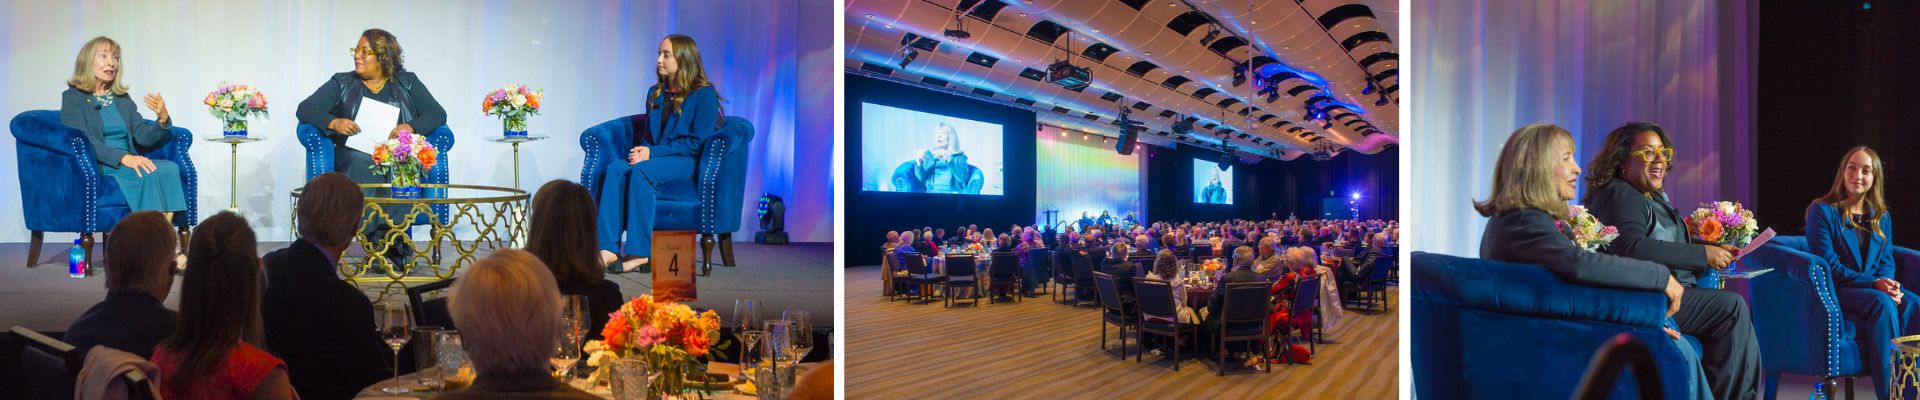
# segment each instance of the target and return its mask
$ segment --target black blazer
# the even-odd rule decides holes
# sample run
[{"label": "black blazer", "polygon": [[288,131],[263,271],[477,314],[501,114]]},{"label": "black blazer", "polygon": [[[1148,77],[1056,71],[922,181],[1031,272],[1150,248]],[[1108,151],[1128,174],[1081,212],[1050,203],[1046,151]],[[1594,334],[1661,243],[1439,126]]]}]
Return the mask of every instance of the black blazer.
[{"label": "black blazer", "polygon": [[1135,265],[1123,258],[1108,261],[1103,271],[1114,277],[1117,293],[1120,298],[1123,308],[1130,309],[1135,298],[1135,290],[1133,282],[1135,278]]},{"label": "black blazer", "polygon": [[1215,285],[1214,290],[1207,304],[1209,312],[1202,325],[1218,328],[1226,294],[1226,289],[1230,284],[1260,281],[1259,277],[1246,267],[1236,267],[1225,273]]},{"label": "black blazer", "polygon": [[[63,124],[82,131],[86,135],[98,163],[119,168],[121,158],[129,153],[108,146],[105,142],[103,123],[99,115],[95,98],[90,94],[69,86],[62,94],[61,120]],[[140,105],[124,94],[115,97],[113,102],[124,123],[128,128],[134,150],[142,154],[157,150],[172,141],[171,120],[166,123],[157,123],[144,120],[138,112]]]},{"label": "black blazer", "polygon": [[[300,123],[312,125],[324,132],[337,144],[344,144],[347,137],[328,129],[328,124],[335,118],[353,119],[357,113],[364,84],[355,72],[342,72],[332,76],[298,105],[296,116]],[[425,135],[445,125],[447,120],[447,113],[414,73],[403,71],[393,76],[392,82],[382,90],[398,89],[393,93],[400,106],[400,122],[408,123],[419,135]]]},{"label": "black blazer", "polygon": [[1666,202],[1664,193],[1654,196],[1645,195],[1623,180],[1616,179],[1600,188],[1589,189],[1586,202],[1589,212],[1604,224],[1616,226],[1620,235],[1601,251],[1619,256],[1650,261],[1667,266],[1680,283],[1689,287],[1694,286],[1698,276],[1707,272],[1710,268],[1707,262],[1704,249],[1701,245],[1688,242],[1676,242],[1650,236],[1657,220],[1674,227],[1682,232],[1686,230],[1681,213]]},{"label": "black blazer", "polygon": [[1667,268],[1651,262],[1586,251],[1575,245],[1569,232],[1560,229],[1552,216],[1541,210],[1525,209],[1504,212],[1489,219],[1482,237],[1480,258],[1497,261],[1537,265],[1552,272],[1568,282],[1580,285],[1637,290],[1665,290],[1669,274]]},{"label": "black blazer", "polygon": [[610,319],[610,314],[616,312],[624,303],[619,284],[610,280],[603,279],[597,282],[565,282],[558,285],[561,293],[565,295],[581,295],[586,297],[587,303],[586,310],[590,315],[590,325],[588,329],[587,340],[598,340],[602,339],[601,331]]},{"label": "black blazer", "polygon": [[339,278],[335,267],[321,250],[304,239],[298,239],[287,248],[268,253],[264,258],[268,283],[263,298],[262,312],[266,348],[285,361],[291,383],[301,397],[307,399],[350,399],[361,389],[392,376],[391,350],[376,334],[371,305],[365,294]]},{"label": "black blazer", "polygon": [[132,353],[150,359],[154,349],[159,343],[172,334],[176,326],[178,317],[174,311],[165,308],[160,300],[147,293],[132,293],[110,292],[104,300],[86,311],[67,330],[62,340],[84,353],[96,345]]}]

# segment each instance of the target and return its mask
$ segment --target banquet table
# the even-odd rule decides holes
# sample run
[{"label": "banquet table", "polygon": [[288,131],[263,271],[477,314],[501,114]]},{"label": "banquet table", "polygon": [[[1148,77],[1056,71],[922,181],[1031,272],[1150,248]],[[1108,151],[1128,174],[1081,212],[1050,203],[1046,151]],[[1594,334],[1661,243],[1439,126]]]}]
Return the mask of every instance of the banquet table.
[{"label": "banquet table", "polygon": [[[402,375],[398,378],[399,382],[407,382],[412,392],[400,394],[387,394],[380,390],[390,385],[396,380],[390,379],[381,381],[360,391],[354,398],[361,399],[422,399],[432,397],[442,392],[418,383],[424,378],[439,375],[441,371],[436,367],[431,367],[416,372]],[[716,391],[701,391],[705,399],[728,400],[743,400],[758,399],[754,395],[743,393],[737,390],[729,389]],[[569,382],[570,385],[602,398],[611,399],[612,395],[607,387],[588,388],[586,379],[577,379]],[[738,380],[738,365],[729,363],[709,363],[709,370],[718,373],[724,372]],[[797,381],[821,365],[821,363],[800,363],[794,376]]]}]

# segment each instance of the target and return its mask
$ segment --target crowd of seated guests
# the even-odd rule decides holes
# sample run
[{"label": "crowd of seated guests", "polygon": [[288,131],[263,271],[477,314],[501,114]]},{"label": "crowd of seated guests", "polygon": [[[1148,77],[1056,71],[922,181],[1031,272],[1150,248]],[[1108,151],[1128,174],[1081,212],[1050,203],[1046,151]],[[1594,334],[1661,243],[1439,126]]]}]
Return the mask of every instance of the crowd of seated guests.
[{"label": "crowd of seated guests", "polygon": [[[1302,279],[1316,277],[1343,289],[1363,285],[1368,271],[1382,259],[1392,257],[1398,242],[1398,222],[1389,220],[1288,220],[1239,220],[1212,222],[1159,222],[1125,227],[1068,225],[1055,227],[1013,225],[1001,233],[975,225],[959,226],[950,231],[929,227],[887,232],[883,250],[894,277],[905,277],[906,257],[926,257],[927,266],[940,265],[947,248],[1014,253],[1021,267],[1020,295],[1036,297],[1035,289],[1051,278],[1035,268],[1034,255],[1048,256],[1063,253],[1104,260],[1092,269],[1114,276],[1123,310],[1137,313],[1133,283],[1134,279],[1176,280],[1180,259],[1217,258],[1229,261],[1227,269],[1215,273],[1216,287],[1238,282],[1272,282],[1276,303],[1289,300],[1296,290],[1315,290],[1294,285]],[[1218,312],[1223,291],[1215,291],[1203,311],[1186,307],[1185,291],[1174,291],[1179,322],[1199,324],[1204,338],[1221,331]],[[1270,315],[1276,333],[1285,323],[1304,330],[1313,322],[1312,314],[1290,315],[1284,307],[1276,307]],[[1320,257],[1338,249],[1354,254],[1337,265],[1327,266]],[[1084,301],[1093,299],[1093,288],[1076,286],[1073,295]],[[1236,358],[1258,359],[1262,357],[1243,348],[1231,351]],[[1049,265],[1055,274],[1070,270],[1068,265]],[[918,289],[899,285],[896,279],[894,290],[910,291]],[[1153,348],[1154,339],[1142,342]]]},{"label": "crowd of seated guests", "polygon": [[[261,258],[253,229],[244,217],[222,211],[196,225],[182,263],[172,227],[158,211],[135,212],[115,224],[106,269],[107,297],[76,319],[62,339],[84,354],[100,348],[116,351],[155,367],[154,380],[165,398],[347,399],[393,375],[392,352],[376,333],[372,304],[364,293],[338,276],[340,259],[359,230],[363,199],[358,185],[340,173],[325,173],[307,183],[297,205],[298,240]],[[560,294],[585,294],[597,316],[620,305],[619,290],[593,262],[595,237],[590,195],[578,184],[559,180],[542,187],[533,198],[528,250],[502,249],[477,262],[457,280],[446,304],[478,374],[467,390],[439,394],[440,398],[596,398],[553,379],[547,371],[553,346],[544,344],[557,334]],[[179,311],[163,306],[172,291],[176,274],[180,274]],[[914,243],[914,235],[901,235],[898,248],[907,250],[932,243]],[[593,333],[605,318],[595,318]]]}]

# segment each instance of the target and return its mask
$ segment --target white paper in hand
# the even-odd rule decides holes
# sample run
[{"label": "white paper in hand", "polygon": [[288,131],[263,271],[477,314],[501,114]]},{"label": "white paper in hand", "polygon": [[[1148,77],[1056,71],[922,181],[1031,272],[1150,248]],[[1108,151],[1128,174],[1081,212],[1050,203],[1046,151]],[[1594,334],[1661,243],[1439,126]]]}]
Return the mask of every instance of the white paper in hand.
[{"label": "white paper in hand", "polygon": [[1772,239],[1776,234],[1770,227],[1759,234],[1744,247],[1740,248],[1736,254],[1736,258],[1749,254],[1755,251],[1764,244]]},{"label": "white paper in hand", "polygon": [[380,143],[386,141],[390,132],[397,126],[400,110],[396,107],[383,102],[362,97],[354,123],[361,127],[361,132],[348,137],[346,147],[372,155]]}]

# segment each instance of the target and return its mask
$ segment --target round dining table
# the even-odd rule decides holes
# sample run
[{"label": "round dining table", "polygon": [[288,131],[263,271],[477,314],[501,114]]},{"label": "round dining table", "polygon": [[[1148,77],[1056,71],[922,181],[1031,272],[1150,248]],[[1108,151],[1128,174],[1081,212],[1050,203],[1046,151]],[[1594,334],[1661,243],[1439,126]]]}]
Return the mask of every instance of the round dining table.
[{"label": "round dining table", "polygon": [[[396,381],[405,383],[412,391],[407,393],[395,394],[383,393],[382,389],[393,384],[397,379],[384,380],[361,390],[354,398],[359,399],[419,399],[430,398],[443,392],[421,382],[440,375],[439,367],[430,367],[416,372],[400,375]],[[699,396],[687,396],[683,398],[699,398],[721,400],[740,400],[759,399],[755,395],[741,392],[735,388],[722,390],[700,391]],[[586,379],[574,379],[567,384],[602,398],[613,399],[612,394],[606,386],[591,387]],[[732,377],[737,383],[740,379],[737,364],[723,363],[710,363],[709,370],[718,373],[725,373]],[[794,379],[800,379],[822,364],[809,362],[798,364]]]}]

